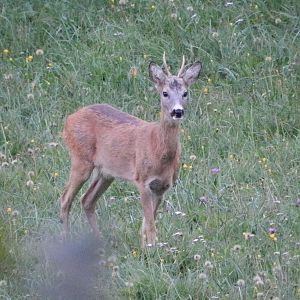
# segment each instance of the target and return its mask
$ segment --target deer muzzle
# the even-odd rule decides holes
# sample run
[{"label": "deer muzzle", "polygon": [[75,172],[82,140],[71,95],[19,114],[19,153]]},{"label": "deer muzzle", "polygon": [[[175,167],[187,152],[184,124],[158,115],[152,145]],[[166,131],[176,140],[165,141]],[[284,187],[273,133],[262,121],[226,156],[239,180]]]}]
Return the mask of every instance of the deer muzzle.
[{"label": "deer muzzle", "polygon": [[171,117],[174,119],[182,119],[184,115],[184,110],[180,108],[176,108],[178,109],[173,109],[171,113]]}]

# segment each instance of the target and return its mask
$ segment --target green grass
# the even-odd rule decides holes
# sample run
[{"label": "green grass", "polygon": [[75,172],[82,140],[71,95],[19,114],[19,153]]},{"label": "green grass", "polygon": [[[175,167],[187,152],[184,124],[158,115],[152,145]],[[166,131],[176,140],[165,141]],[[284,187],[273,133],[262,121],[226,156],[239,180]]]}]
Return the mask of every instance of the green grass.
[{"label": "green grass", "polygon": [[[98,203],[97,209],[99,226],[103,230],[107,251],[117,258],[99,269],[99,279],[94,285],[107,291],[105,298],[132,299],[300,299],[300,287],[300,207],[295,204],[300,197],[300,171],[299,36],[299,1],[233,1],[233,5],[224,6],[224,1],[129,1],[125,6],[116,1],[31,1],[19,0],[0,2],[0,150],[1,154],[0,177],[0,299],[39,299],[40,287],[57,283],[58,271],[42,256],[45,237],[58,236],[62,229],[58,221],[59,197],[67,181],[70,163],[61,135],[65,117],[80,107],[97,102],[110,104],[146,120],[158,120],[158,98],[148,77],[148,65],[151,60],[162,64],[162,53],[166,51],[169,64],[176,73],[183,53],[190,63],[200,59],[203,63],[203,72],[199,81],[192,89],[192,100],[182,127],[184,131],[181,135],[183,164],[192,165],[192,171],[182,168],[178,184],[167,194],[158,219],[159,241],[169,243],[166,247],[141,251],[139,233],[142,214],[137,191],[129,183],[115,182]],[[74,203],[71,215],[72,232],[75,237],[88,228],[78,200]],[[275,241],[270,238],[269,229],[272,224],[277,229]],[[214,176],[210,170],[215,167],[220,168],[220,173]],[[137,77],[131,76],[132,67],[138,68]],[[199,199],[204,195],[208,204],[201,204]],[[43,49],[43,55],[36,55],[36,49]],[[253,238],[245,239],[245,233],[251,233]],[[58,147],[48,147],[52,142],[58,143]],[[176,215],[176,211],[184,212],[184,216]],[[29,55],[33,56],[32,61],[26,61]],[[103,285],[103,276],[109,280]]]}]

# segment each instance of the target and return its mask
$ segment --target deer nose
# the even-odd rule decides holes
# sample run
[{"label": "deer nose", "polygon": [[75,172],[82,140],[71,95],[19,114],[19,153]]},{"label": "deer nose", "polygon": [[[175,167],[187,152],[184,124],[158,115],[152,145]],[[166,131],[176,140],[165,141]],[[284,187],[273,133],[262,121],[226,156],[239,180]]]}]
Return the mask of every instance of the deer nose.
[{"label": "deer nose", "polygon": [[172,113],[171,111],[171,115],[174,119],[178,119],[176,118],[180,119],[182,118],[184,114],[184,110],[180,108],[176,108],[178,109],[173,109]]}]

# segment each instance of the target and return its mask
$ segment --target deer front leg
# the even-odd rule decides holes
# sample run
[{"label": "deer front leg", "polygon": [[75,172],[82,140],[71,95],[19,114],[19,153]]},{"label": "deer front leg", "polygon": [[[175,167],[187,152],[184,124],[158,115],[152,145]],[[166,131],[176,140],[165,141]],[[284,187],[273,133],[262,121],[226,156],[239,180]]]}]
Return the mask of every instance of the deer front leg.
[{"label": "deer front leg", "polygon": [[156,231],[154,213],[156,205],[155,200],[153,196],[150,192],[144,191],[141,195],[141,200],[144,216],[142,226],[142,247],[144,248],[148,245],[155,245],[156,239]]}]

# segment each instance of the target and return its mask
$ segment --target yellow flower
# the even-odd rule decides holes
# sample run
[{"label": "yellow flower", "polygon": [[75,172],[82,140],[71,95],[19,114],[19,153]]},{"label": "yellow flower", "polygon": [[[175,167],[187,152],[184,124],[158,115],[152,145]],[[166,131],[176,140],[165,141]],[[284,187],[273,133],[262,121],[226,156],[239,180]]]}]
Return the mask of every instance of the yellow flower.
[{"label": "yellow flower", "polygon": [[33,58],[33,57],[34,56],[30,55],[25,58],[26,60],[26,62],[32,62]]},{"label": "yellow flower", "polygon": [[277,238],[275,233],[270,233],[272,234],[269,234],[270,239],[273,241],[277,241]]},{"label": "yellow flower", "polygon": [[54,177],[58,177],[59,175],[59,173],[58,172],[54,172],[53,175]]},{"label": "yellow flower", "polygon": [[210,79],[209,77],[207,81],[210,85],[212,82],[211,77]]},{"label": "yellow flower", "polygon": [[3,48],[3,54],[6,55],[7,55],[11,52],[9,50],[5,48],[4,50]]},{"label": "yellow flower", "polygon": [[191,171],[193,168],[192,164],[183,164],[183,169],[189,171]]},{"label": "yellow flower", "polygon": [[11,214],[12,210],[11,206],[10,208],[9,206],[6,210],[7,213],[10,214]]},{"label": "yellow flower", "polygon": [[134,78],[136,78],[138,74],[138,68],[134,67],[133,66],[130,70],[130,75]]},{"label": "yellow flower", "polygon": [[209,90],[207,86],[205,86],[205,88],[204,86],[202,90],[205,95],[209,94]]},{"label": "yellow flower", "polygon": [[9,57],[11,58],[8,58],[9,63],[10,62],[13,62],[13,58]]},{"label": "yellow flower", "polygon": [[151,8],[152,9],[154,10],[156,7],[155,5],[152,5]]},{"label": "yellow flower", "polygon": [[137,255],[137,251],[136,250],[132,250],[131,253],[133,257],[136,257]]}]

